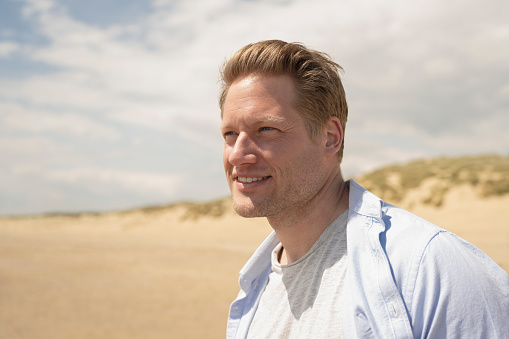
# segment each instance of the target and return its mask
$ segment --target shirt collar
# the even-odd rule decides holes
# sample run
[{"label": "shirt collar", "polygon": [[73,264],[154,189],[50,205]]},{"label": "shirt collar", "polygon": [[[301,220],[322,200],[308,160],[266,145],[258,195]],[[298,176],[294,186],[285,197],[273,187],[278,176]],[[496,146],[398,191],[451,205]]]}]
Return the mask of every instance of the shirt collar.
[{"label": "shirt collar", "polygon": [[353,178],[347,181],[350,187],[349,200],[349,209],[355,213],[376,218],[381,219],[382,217],[382,203],[381,199],[376,196],[359,185]]},{"label": "shirt collar", "polygon": [[275,247],[280,242],[276,235],[274,230],[264,241],[258,248],[241,270],[240,273],[239,284],[242,290],[247,293],[247,292],[251,287],[252,282],[257,278],[262,275],[263,272],[271,269],[271,256],[272,252]]}]

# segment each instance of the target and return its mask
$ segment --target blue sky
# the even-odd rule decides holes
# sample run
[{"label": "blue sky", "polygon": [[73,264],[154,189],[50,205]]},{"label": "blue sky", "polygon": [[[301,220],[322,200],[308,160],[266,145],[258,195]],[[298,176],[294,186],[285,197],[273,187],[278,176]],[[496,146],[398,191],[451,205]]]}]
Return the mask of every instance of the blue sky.
[{"label": "blue sky", "polygon": [[488,153],[509,154],[509,27],[506,18],[509,7],[507,1],[407,1],[251,0],[186,1],[168,0],[141,1],[99,0],[0,0],[0,205],[0,214],[21,214],[57,211],[104,211],[186,200],[202,201],[227,196],[228,192],[222,169],[222,141],[218,128],[220,121],[217,105],[218,69],[224,59],[249,42],[275,38],[299,42],[328,53],[345,69],[344,80],[350,111],[347,127],[343,170],[346,176],[356,175],[383,165],[425,157]]}]

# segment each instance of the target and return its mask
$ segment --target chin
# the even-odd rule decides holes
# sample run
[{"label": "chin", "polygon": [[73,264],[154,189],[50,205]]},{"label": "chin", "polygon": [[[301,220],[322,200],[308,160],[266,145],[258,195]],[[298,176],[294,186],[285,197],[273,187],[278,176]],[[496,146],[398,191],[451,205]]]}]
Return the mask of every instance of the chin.
[{"label": "chin", "polygon": [[264,217],[263,213],[261,213],[253,206],[247,206],[244,204],[236,204],[234,201],[233,206],[233,208],[238,215],[242,217],[247,218]]},{"label": "chin", "polygon": [[264,213],[263,209],[257,208],[250,199],[239,199],[233,198],[233,208],[237,214],[245,218],[265,217],[267,213]]}]

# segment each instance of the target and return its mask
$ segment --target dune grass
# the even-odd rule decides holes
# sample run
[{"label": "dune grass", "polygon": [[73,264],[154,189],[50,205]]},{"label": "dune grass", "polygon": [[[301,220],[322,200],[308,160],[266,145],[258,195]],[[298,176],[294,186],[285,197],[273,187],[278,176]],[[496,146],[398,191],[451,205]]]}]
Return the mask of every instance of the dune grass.
[{"label": "dune grass", "polygon": [[407,193],[412,189],[419,187],[425,180],[434,178],[436,182],[432,188],[432,193],[422,203],[440,206],[446,193],[453,187],[463,184],[469,184],[475,187],[482,197],[499,196],[509,194],[509,156],[491,155],[483,155],[481,156],[469,156],[454,158],[444,157],[432,159],[424,159],[402,164],[393,165],[381,168],[356,178],[359,183],[385,200],[398,203],[403,200]]}]

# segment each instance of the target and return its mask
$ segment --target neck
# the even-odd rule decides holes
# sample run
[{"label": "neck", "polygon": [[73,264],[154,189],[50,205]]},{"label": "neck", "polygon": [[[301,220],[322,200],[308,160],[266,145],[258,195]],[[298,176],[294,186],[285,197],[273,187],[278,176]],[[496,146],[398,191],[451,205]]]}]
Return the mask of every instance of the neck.
[{"label": "neck", "polygon": [[281,264],[289,264],[296,261],[306,254],[327,227],[340,215],[348,208],[348,187],[343,179],[339,170],[327,180],[327,181],[321,190],[309,201],[303,205],[295,206],[275,216],[267,218],[270,224],[276,233],[283,246],[283,252],[281,255]]}]

